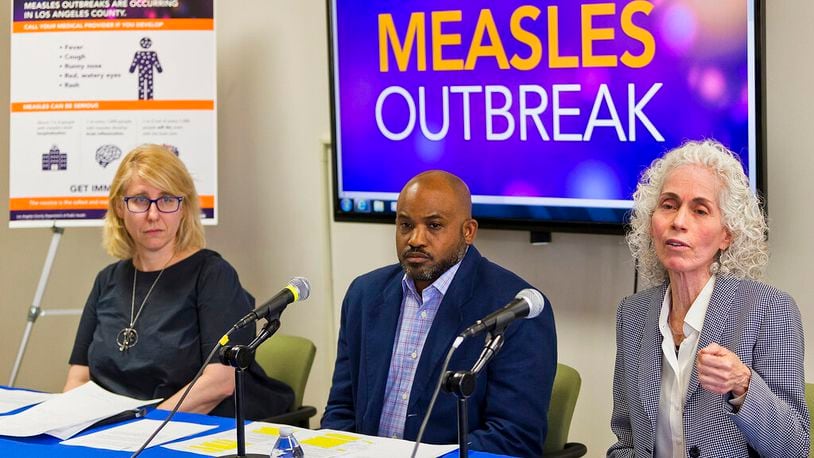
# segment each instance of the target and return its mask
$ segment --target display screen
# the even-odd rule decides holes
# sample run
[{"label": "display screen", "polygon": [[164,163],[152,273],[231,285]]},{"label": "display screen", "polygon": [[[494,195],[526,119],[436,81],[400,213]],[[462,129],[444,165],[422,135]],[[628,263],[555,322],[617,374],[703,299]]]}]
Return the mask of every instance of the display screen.
[{"label": "display screen", "polygon": [[761,45],[761,9],[755,0],[512,1],[330,0],[330,20],[335,218],[346,221],[393,221],[397,195],[408,179],[425,170],[440,169],[456,174],[468,184],[473,195],[475,217],[486,227],[558,231],[621,232],[632,204],[631,197],[643,169],[662,154],[688,140],[715,138],[740,156],[754,190],[762,185]]}]

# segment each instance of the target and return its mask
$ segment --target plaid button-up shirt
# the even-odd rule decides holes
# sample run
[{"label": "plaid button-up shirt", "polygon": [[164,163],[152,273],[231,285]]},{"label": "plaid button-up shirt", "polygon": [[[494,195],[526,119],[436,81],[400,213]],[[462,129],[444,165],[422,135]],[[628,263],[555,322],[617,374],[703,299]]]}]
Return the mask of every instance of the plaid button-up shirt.
[{"label": "plaid button-up shirt", "polygon": [[405,275],[402,279],[403,297],[396,341],[393,348],[378,435],[385,437],[402,438],[412,386],[416,370],[424,344],[439,306],[460,265],[460,261],[445,272],[434,282],[423,290],[420,296],[417,292],[413,280]]}]

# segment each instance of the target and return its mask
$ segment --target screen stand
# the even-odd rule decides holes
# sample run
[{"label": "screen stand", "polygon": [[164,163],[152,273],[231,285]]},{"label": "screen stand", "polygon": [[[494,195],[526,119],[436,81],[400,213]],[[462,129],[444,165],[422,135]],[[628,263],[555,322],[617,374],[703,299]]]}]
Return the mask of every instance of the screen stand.
[{"label": "screen stand", "polygon": [[552,240],[552,236],[551,232],[537,231],[530,231],[530,244],[535,245],[545,245],[550,244]]}]

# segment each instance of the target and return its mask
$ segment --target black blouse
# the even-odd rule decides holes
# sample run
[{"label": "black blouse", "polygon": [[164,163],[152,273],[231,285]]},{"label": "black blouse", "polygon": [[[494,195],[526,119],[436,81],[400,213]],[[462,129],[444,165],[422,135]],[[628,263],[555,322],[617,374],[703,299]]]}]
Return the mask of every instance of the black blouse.
[{"label": "black blouse", "polygon": [[[133,327],[138,332],[138,343],[122,352],[116,342],[117,334],[130,324],[134,268],[131,260],[120,261],[108,266],[98,274],[82,315],[69,364],[89,366],[91,379],[110,391],[140,399],[165,398],[173,395],[190,382],[211,350],[234,323],[254,308],[254,298],[242,288],[235,269],[216,252],[203,249],[183,260],[166,268],[153,289]],[[258,419],[285,412],[290,408],[294,397],[290,387],[267,376],[255,362],[245,375],[245,418]],[[138,313],[140,305],[159,273],[138,271],[134,314]],[[255,336],[252,327],[236,331],[230,337],[230,343],[246,344]],[[233,398],[229,397],[212,410],[211,415],[234,416]],[[210,364],[220,364],[216,355]]]}]

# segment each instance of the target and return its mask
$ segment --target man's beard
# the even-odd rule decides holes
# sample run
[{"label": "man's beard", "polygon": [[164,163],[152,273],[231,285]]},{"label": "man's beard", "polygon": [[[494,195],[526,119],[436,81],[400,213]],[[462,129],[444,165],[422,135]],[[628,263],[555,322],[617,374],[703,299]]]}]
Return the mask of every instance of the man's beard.
[{"label": "man's beard", "polygon": [[462,237],[456,250],[447,258],[443,259],[436,263],[417,268],[413,268],[404,260],[411,254],[418,253],[427,257],[432,261],[432,257],[427,253],[420,249],[413,250],[409,248],[403,252],[400,260],[400,264],[404,272],[415,281],[425,281],[431,283],[438,279],[439,277],[453,266],[462,260],[466,252],[467,246]]}]

